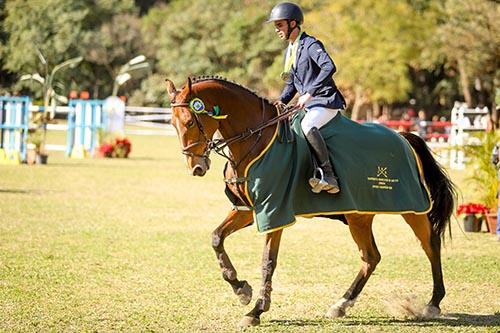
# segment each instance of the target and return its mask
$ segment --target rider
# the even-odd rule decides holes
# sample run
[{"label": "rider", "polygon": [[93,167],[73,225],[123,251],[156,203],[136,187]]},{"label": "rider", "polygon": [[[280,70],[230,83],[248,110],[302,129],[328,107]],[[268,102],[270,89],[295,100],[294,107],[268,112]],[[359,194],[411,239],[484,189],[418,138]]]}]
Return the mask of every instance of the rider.
[{"label": "rider", "polygon": [[340,189],[330,161],[327,146],[319,130],[323,126],[331,120],[337,113],[345,108],[345,102],[344,98],[336,86],[332,76],[336,70],[335,65],[320,41],[302,31],[300,26],[303,22],[303,12],[298,5],[284,1],[273,8],[267,22],[274,22],[275,30],[280,39],[290,41],[285,53],[285,65],[282,77],[287,82],[279,99],[275,104],[289,103],[298,91],[300,95],[296,104],[299,108],[305,108],[306,113],[301,123],[301,128],[317,159],[322,170],[321,179],[313,177],[309,181],[314,193],[324,190],[330,193],[338,193]]}]

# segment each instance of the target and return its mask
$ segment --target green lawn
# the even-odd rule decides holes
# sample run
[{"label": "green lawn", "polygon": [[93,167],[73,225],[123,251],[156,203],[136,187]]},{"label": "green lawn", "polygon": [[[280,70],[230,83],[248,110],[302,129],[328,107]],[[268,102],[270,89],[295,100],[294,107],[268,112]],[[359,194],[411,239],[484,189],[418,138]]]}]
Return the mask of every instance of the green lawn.
[{"label": "green lawn", "polygon": [[[108,332],[113,331],[234,332],[240,319],[254,305],[242,306],[221,276],[211,245],[211,232],[222,220],[231,207],[223,193],[222,160],[215,159],[211,170],[203,179],[188,176],[176,137],[132,137],[133,151],[129,160],[100,159],[70,160],[58,152],[51,153],[47,166],[0,166],[0,331],[11,332]],[[430,298],[432,282],[429,264],[411,230],[399,216],[380,215],[376,218],[374,233],[383,258],[357,302],[344,319],[330,320],[323,317],[328,307],[340,298],[357,273],[360,264],[357,249],[346,227],[339,222],[322,219],[304,220],[284,231],[277,270],[274,279],[271,311],[262,315],[262,326],[246,330],[252,332],[497,332],[500,328],[500,242],[494,242],[488,233],[462,233],[457,220],[452,223],[453,239],[448,241],[443,251],[443,265],[447,294],[442,303],[443,317],[437,320],[422,321],[408,318],[398,309],[398,304],[408,302],[421,306]],[[252,226],[230,237],[225,246],[238,271],[239,278],[249,280],[256,295],[260,282],[260,263],[264,237]],[[469,198],[462,173],[453,172],[452,177],[459,184],[464,198]]]}]

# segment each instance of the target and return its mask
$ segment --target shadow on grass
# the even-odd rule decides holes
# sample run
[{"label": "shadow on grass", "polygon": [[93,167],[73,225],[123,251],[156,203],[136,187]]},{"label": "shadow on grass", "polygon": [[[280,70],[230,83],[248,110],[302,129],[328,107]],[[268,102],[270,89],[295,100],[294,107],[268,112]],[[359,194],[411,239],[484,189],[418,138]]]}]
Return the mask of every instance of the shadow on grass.
[{"label": "shadow on grass", "polygon": [[31,191],[27,190],[13,189],[0,189],[0,193],[17,194],[31,194]]},{"label": "shadow on grass", "polygon": [[327,326],[334,323],[337,326],[406,326],[429,327],[458,327],[462,326],[471,327],[496,327],[500,326],[500,313],[490,314],[477,314],[455,313],[451,313],[439,318],[431,319],[401,319],[385,317],[361,319],[363,318],[349,318],[333,320],[327,319],[297,320],[272,320],[267,323],[264,322],[261,326],[295,326],[299,327],[314,326]]}]

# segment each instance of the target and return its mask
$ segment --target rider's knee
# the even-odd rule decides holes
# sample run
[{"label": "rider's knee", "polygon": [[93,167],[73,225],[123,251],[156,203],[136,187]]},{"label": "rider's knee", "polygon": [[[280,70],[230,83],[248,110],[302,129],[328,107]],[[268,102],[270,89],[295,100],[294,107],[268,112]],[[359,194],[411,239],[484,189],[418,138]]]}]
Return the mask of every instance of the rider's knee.
[{"label": "rider's knee", "polygon": [[314,123],[309,119],[306,117],[304,117],[301,122],[301,128],[303,133],[307,136],[307,135],[313,127],[315,127]]}]

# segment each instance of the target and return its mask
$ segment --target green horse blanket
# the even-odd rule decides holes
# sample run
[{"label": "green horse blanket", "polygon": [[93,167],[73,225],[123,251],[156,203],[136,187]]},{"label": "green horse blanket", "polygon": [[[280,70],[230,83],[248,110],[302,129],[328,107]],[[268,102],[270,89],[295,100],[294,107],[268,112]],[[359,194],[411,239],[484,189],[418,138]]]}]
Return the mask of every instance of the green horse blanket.
[{"label": "green horse blanket", "polygon": [[246,170],[247,183],[246,190],[253,203],[254,217],[259,232],[268,232],[294,224],[296,216],[311,217],[321,215],[331,215],[353,213],[373,213],[396,214],[408,213],[425,214],[431,209],[430,195],[424,182],[414,151],[404,138],[392,130],[377,124],[359,124],[343,116],[340,112],[326,125],[320,130],[328,146],[332,163],[339,179],[340,193],[334,195],[323,192],[316,194],[312,192],[308,182],[313,173],[313,168],[310,149],[299,125],[305,112],[300,112],[292,120],[291,127],[296,139],[292,142],[284,143],[277,140],[278,130],[264,153],[249,164]]}]

